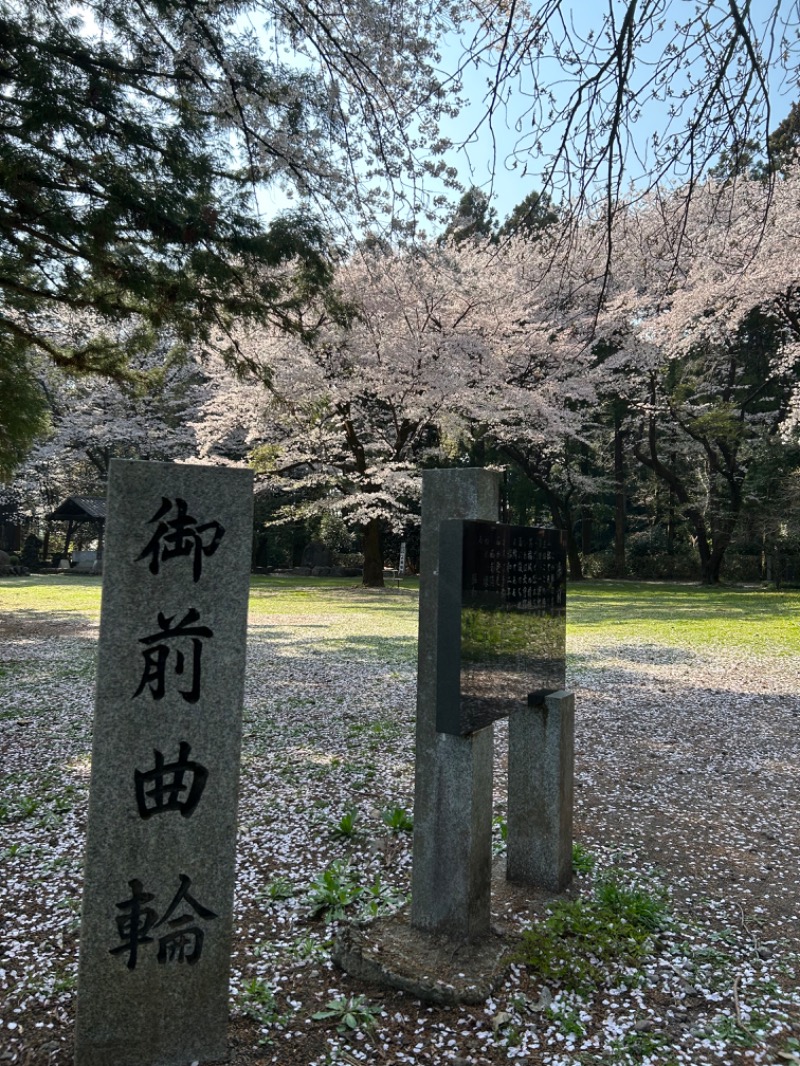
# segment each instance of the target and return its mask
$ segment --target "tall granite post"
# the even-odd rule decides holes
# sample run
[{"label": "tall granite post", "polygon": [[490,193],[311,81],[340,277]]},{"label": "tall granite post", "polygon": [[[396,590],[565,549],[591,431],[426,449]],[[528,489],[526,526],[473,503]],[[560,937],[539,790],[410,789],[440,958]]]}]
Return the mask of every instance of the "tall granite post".
[{"label": "tall granite post", "polygon": [[511,881],[532,885],[554,891],[563,891],[572,879],[573,775],[574,753],[574,696],[565,690],[544,695],[539,705],[513,709],[509,718],[508,763],[507,866],[507,878]]},{"label": "tall granite post", "polygon": [[119,460],[111,463],[97,683],[77,1009],[76,1066],[179,1066],[227,1055],[228,987],[232,931],[236,821],[252,515],[252,478],[249,471]]},{"label": "tall granite post", "polygon": [[489,933],[490,915],[493,729],[491,725],[463,737],[436,731],[439,529],[441,521],[454,518],[498,521],[500,473],[477,469],[447,469],[423,471],[420,586],[418,683],[411,922],[418,929],[463,940],[477,940]]}]

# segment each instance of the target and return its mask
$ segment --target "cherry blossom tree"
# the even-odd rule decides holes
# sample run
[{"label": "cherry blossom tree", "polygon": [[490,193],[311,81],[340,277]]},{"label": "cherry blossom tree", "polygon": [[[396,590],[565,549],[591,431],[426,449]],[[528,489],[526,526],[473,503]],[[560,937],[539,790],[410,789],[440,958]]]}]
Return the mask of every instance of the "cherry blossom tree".
[{"label": "cherry blossom tree", "polygon": [[[609,260],[605,216],[589,217],[568,235],[549,229],[528,252],[524,267],[529,279],[525,314],[506,325],[525,341],[507,349],[482,389],[469,394],[469,416],[539,487],[549,501],[554,522],[568,530],[572,575],[581,573],[575,529],[582,509],[614,488],[617,567],[624,567],[625,466],[632,460],[657,480],[670,510],[669,528],[679,512],[691,530],[705,581],[717,582],[764,450],[764,442],[776,434],[795,432],[798,391],[798,279],[793,240],[800,197],[797,175],[790,174],[772,187],[760,180],[742,178],[738,187],[711,181],[697,190],[689,203],[681,190],[636,199],[615,214],[612,256]],[[764,227],[765,201],[773,198],[776,210]],[[501,271],[494,273],[498,288],[509,283]],[[613,468],[596,460],[613,452]]]},{"label": "cherry blossom tree", "polygon": [[[604,374],[617,381],[616,393],[628,405],[627,431],[634,456],[666,486],[693,532],[705,582],[718,582],[722,561],[734,534],[747,494],[747,478],[756,468],[764,440],[780,432],[791,433],[796,410],[800,354],[798,328],[798,274],[791,250],[791,236],[797,228],[798,178],[794,172],[771,188],[762,181],[742,179],[736,192],[712,182],[697,192],[687,215],[685,199],[658,194],[617,218],[616,253],[610,273],[599,258],[583,258],[581,272],[573,271],[572,280],[587,283],[583,315],[573,320],[575,338],[603,337],[613,353],[604,363]],[[774,212],[763,225],[764,201],[774,197]]]},{"label": "cherry blossom tree", "polygon": [[120,382],[95,374],[77,376],[58,369],[44,358],[33,359],[37,386],[49,413],[49,431],[38,441],[2,491],[5,496],[14,499],[21,512],[38,521],[69,495],[104,496],[111,458],[167,460],[190,460],[197,451],[196,435],[191,425],[205,396],[205,380],[198,367],[188,360],[168,361],[160,351],[136,359],[131,368],[139,374],[148,376],[149,388],[140,390],[131,382]]},{"label": "cherry blossom tree", "polygon": [[200,431],[203,455],[229,460],[248,448],[266,487],[304,493],[305,511],[333,509],[363,533],[366,585],[383,584],[382,529],[400,530],[415,518],[420,465],[453,462],[459,454],[459,439],[467,433],[475,395],[490,396],[500,352],[520,346],[521,334],[513,324],[523,316],[527,300],[525,274],[518,246],[499,249],[487,241],[431,245],[412,251],[393,251],[375,245],[363,248],[338,267],[336,280],[342,314],[321,312],[309,340],[250,330],[237,339],[252,371],[244,380],[224,370],[219,391],[205,407]]}]

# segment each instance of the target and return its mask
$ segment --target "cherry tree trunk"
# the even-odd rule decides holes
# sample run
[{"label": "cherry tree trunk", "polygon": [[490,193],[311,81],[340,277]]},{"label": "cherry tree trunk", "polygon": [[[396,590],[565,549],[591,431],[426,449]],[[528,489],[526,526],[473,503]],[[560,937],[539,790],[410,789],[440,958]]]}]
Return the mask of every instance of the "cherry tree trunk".
[{"label": "cherry tree trunk", "polygon": [[713,555],[709,555],[706,559],[701,559],[701,583],[704,585],[714,585],[719,583],[720,577],[721,559],[715,559]]},{"label": "cherry tree trunk", "polygon": [[615,487],[614,524],[614,563],[613,570],[615,578],[624,578],[626,574],[626,561],[625,542],[626,520],[625,478],[624,455],[624,438],[620,425],[619,419],[615,419],[614,436],[614,483]]},{"label": "cherry tree trunk", "polygon": [[698,529],[697,544],[701,565],[701,584],[706,585],[719,584],[722,558],[724,553],[712,549],[709,539],[704,533],[700,535]]},{"label": "cherry tree trunk", "polygon": [[570,581],[583,581],[582,561],[578,542],[575,536],[572,524],[566,528],[567,538],[567,554],[569,574]]},{"label": "cherry tree trunk", "polygon": [[558,497],[551,491],[545,489],[550,507],[554,526],[566,533],[566,547],[569,578],[572,581],[579,581],[583,580],[582,562],[579,543],[575,533],[575,522],[569,503]]},{"label": "cherry tree trunk", "polygon": [[724,533],[715,537],[712,549],[706,562],[704,562],[702,580],[704,584],[719,584],[721,577],[721,569],[725,555],[730,544],[731,537]]},{"label": "cherry tree trunk", "polygon": [[363,536],[364,568],[363,573],[363,585],[370,587],[384,587],[381,523],[379,519],[371,519],[364,529]]}]

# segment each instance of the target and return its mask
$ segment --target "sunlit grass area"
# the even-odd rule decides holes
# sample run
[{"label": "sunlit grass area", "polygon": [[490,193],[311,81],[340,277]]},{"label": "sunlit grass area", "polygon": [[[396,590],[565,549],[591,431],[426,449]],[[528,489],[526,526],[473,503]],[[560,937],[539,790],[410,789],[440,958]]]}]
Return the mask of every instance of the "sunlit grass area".
[{"label": "sunlit grass area", "polygon": [[[604,632],[619,638],[624,628],[627,638],[672,646],[711,647],[721,644],[780,655],[800,653],[800,593],[662,583],[589,581],[568,586],[568,636],[602,640]],[[257,576],[251,579],[250,614],[252,624],[280,616],[289,624],[317,623],[320,638],[340,642],[374,637],[395,638],[407,644],[417,638],[418,580],[412,579],[391,583],[383,590],[364,590],[355,579]],[[51,620],[65,614],[82,616],[89,622],[99,617],[102,578],[94,576],[38,576],[0,579],[0,618],[34,621],[40,616]]]},{"label": "sunlit grass area", "polygon": [[627,638],[672,646],[689,646],[698,650],[720,645],[745,648],[756,654],[766,652],[777,655],[790,655],[800,653],[800,593],[736,588],[710,588],[685,584],[590,581],[568,587],[568,636],[602,639],[604,633],[619,639],[627,630]]},{"label": "sunlit grass area", "polygon": [[57,615],[64,613],[84,615],[89,619],[96,619],[99,614],[102,578],[98,576],[46,575],[33,575],[26,577],[0,578],[0,617],[7,621],[9,613],[17,611],[30,614]]}]

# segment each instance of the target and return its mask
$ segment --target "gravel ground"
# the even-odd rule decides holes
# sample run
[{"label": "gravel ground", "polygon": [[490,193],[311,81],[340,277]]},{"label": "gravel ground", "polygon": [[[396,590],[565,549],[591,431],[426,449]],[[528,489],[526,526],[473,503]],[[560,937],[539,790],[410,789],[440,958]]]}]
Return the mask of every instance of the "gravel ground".
[{"label": "gravel ground", "polygon": [[[774,656],[740,658],[721,647],[706,655],[691,649],[571,638],[569,681],[577,696],[575,827],[580,863],[572,898],[589,901],[608,880],[663,903],[667,914],[640,958],[603,963],[593,986],[576,992],[518,962],[491,1000],[481,1007],[430,1008],[407,996],[360,985],[332,967],[328,952],[337,917],[385,913],[405,903],[410,885],[410,835],[403,812],[412,811],[415,671],[410,640],[347,641],[341,617],[257,617],[250,630],[238,863],[231,1047],[233,1065],[321,1066],[334,1062],[490,1064],[511,1061],[540,1065],[800,1063],[800,928],[798,782],[800,701],[796,660]],[[44,628],[31,622],[0,625],[0,1063],[59,1066],[71,1064],[96,629],[63,618]],[[496,726],[496,851],[502,852],[504,726]],[[529,911],[499,915],[514,934],[532,919]],[[354,1025],[338,1033],[348,1009]]]}]

